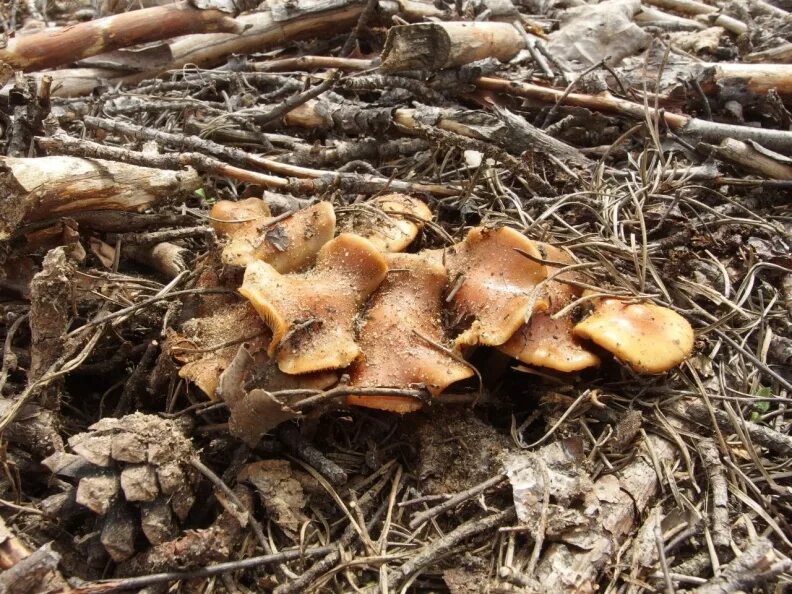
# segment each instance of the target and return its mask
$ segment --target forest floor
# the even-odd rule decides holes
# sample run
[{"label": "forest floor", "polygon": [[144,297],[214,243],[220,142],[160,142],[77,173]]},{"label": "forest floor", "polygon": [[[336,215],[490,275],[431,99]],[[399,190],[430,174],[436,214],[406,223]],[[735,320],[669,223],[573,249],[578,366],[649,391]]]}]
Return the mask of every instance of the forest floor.
[{"label": "forest floor", "polygon": [[[0,7],[0,291],[0,593],[69,592],[407,592],[494,593],[785,592],[792,578],[792,20],[786,0],[607,0],[599,4],[573,0],[367,0],[266,0],[259,5],[228,0],[7,0]],[[597,365],[570,371],[513,359],[486,343],[451,347],[466,319],[416,314],[418,286],[392,280],[418,260],[389,255],[388,286],[407,295],[380,349],[399,377],[426,352],[465,379],[437,389],[418,380],[360,384],[355,366],[328,371],[299,351],[325,330],[328,320],[297,317],[276,345],[277,314],[259,317],[239,290],[250,249],[268,262],[300,257],[293,244],[319,247],[338,230],[375,236],[395,219],[418,234],[406,250],[445,270],[430,254],[457,254],[470,229],[510,227],[573,258],[575,301],[564,309],[571,329],[595,302],[652,303],[685,319],[696,333],[691,354],[660,374],[586,342]],[[330,295],[329,319],[344,308],[337,263],[300,273],[292,262],[259,269],[304,289],[295,308]],[[397,192],[427,204],[430,216],[389,212],[378,197]],[[441,284],[444,303],[456,303],[473,265]],[[375,306],[355,303],[354,338],[361,343]],[[296,221],[327,209],[329,238],[317,218],[295,239]],[[258,234],[245,253],[229,252],[241,227]],[[284,361],[311,367],[312,374],[285,375]],[[549,266],[546,248],[525,265]],[[375,272],[364,272],[348,282],[368,283]],[[371,267],[385,256],[367,255]]]}]

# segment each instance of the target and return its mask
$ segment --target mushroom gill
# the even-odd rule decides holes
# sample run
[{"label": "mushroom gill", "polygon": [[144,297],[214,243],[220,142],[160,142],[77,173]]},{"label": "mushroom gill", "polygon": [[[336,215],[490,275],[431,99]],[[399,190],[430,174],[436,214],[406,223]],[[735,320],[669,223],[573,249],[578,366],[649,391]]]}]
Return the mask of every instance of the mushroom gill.
[{"label": "mushroom gill", "polygon": [[364,211],[356,214],[348,219],[346,227],[357,234],[363,236],[384,252],[400,252],[407,248],[414,240],[423,227],[425,222],[432,220],[432,212],[424,202],[404,194],[394,193],[378,197],[361,205],[375,207],[375,213]]},{"label": "mushroom gill", "polygon": [[[460,362],[436,346],[447,344],[442,325],[443,296],[446,289],[448,277],[445,268],[430,256],[425,254],[388,254],[386,258],[391,272],[371,297],[358,336],[361,353],[349,370],[352,387],[388,387],[401,388],[422,383],[433,396],[441,393],[447,386],[474,375],[471,367]],[[402,413],[410,412],[421,408],[421,402],[408,397],[371,395],[357,395],[346,397],[349,404]]]},{"label": "mushroom gill", "polygon": [[[458,347],[480,345],[498,346],[504,344],[522,325],[528,312],[545,311],[549,305],[547,298],[541,287],[547,273],[544,265],[538,262],[543,258],[535,243],[513,229],[505,227],[495,229],[481,228],[472,228],[463,241],[445,250],[442,256],[448,268],[452,287],[450,297],[453,313],[462,324],[472,320],[467,329],[456,338],[455,342]],[[433,257],[438,257],[440,252],[434,250]],[[520,251],[529,255],[534,259],[526,258]]]},{"label": "mushroom gill", "polygon": [[599,357],[584,346],[580,340],[572,334],[574,323],[571,312],[557,319],[551,317],[583,293],[581,289],[565,281],[574,281],[577,275],[573,272],[559,272],[563,267],[575,263],[568,253],[551,245],[537,242],[536,245],[543,256],[543,260],[553,262],[545,264],[547,279],[543,288],[549,304],[548,312],[535,312],[499,350],[523,363],[547,368],[563,372],[574,372],[600,364]]},{"label": "mushroom gill", "polygon": [[356,358],[360,351],[354,336],[355,318],[362,304],[384,279],[388,270],[386,260],[373,244],[361,237],[351,234],[342,234],[324,245],[319,251],[315,267],[303,273],[281,274],[272,265],[257,260],[250,263],[247,267],[240,293],[250,301],[274,334],[267,353],[278,361],[279,368],[286,373],[295,374],[346,367]]},{"label": "mushroom gill", "polygon": [[693,351],[694,333],[689,323],[682,317],[671,309],[647,303],[629,303],[613,298],[604,298],[595,302],[593,313],[574,327],[573,332],[576,336],[590,340],[610,352],[637,372],[644,373],[659,373],[669,370],[682,362]]},{"label": "mushroom gill", "polygon": [[223,249],[221,259],[224,265],[245,266],[255,259],[271,264],[278,271],[284,273],[303,269],[312,264],[319,249],[334,237],[336,220],[334,210],[330,202],[321,202],[285,217],[270,217],[268,208],[265,202],[254,197],[240,202],[220,201],[214,205],[210,214],[217,233],[228,237],[228,242]]}]

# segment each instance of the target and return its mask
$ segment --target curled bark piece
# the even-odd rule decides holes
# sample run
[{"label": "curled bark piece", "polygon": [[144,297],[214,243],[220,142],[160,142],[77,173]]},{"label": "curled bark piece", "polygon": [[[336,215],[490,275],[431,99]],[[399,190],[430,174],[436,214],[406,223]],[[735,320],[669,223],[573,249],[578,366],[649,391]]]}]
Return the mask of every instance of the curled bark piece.
[{"label": "curled bark piece", "polygon": [[383,252],[401,252],[411,244],[423,227],[425,221],[431,221],[433,212],[421,201],[404,194],[395,193],[380,196],[364,205],[370,205],[381,211],[385,215],[375,216],[365,212],[354,218],[347,227],[370,241]]},{"label": "curled bark piece", "polygon": [[[470,231],[464,241],[451,247],[438,257],[444,258],[451,279],[452,291],[450,299],[454,314],[468,328],[455,339],[456,346],[472,346],[477,344],[495,346],[503,345],[521,326],[529,312],[547,310],[549,304],[539,285],[546,279],[546,268],[538,262],[543,258],[536,245],[514,229],[502,227],[497,229],[475,228]],[[532,259],[525,258],[519,251],[529,254]]]},{"label": "curled bark piece", "polygon": [[[562,281],[575,279],[574,273],[565,273],[548,280],[545,289],[549,303],[548,311],[534,313],[507,342],[498,348],[503,352],[526,364],[540,366],[564,372],[574,372],[600,364],[599,358],[582,344],[573,334],[574,321],[571,312],[557,319],[553,319],[552,314],[558,312],[583,292],[576,287]],[[536,243],[546,259],[564,265],[573,263],[572,258],[565,252],[548,244]],[[548,278],[560,269],[546,264]]]},{"label": "curled bark piece", "polygon": [[577,336],[591,340],[617,357],[636,371],[642,373],[661,373],[676,366],[692,353],[694,334],[689,323],[673,310],[647,303],[639,303],[629,304],[617,299],[601,299],[595,306],[594,313],[574,327],[573,332]]},{"label": "curled bark piece", "polygon": [[[303,269],[314,262],[316,255],[324,244],[331,240],[335,232],[336,219],[334,210],[330,202],[321,202],[285,217],[271,217],[260,213],[268,212],[268,208],[263,201],[256,199],[260,204],[255,205],[247,200],[239,212],[235,212],[228,200],[216,203],[211,212],[215,227],[229,236],[229,243],[224,247],[221,258],[225,265],[245,266],[255,259],[271,264],[278,272],[285,273]],[[234,220],[242,221],[232,229]]]},{"label": "curled bark piece", "polygon": [[257,260],[248,265],[240,293],[250,301],[274,334],[267,354],[277,359],[281,371],[294,374],[347,367],[361,351],[354,339],[354,322],[359,309],[368,296],[379,286],[387,273],[387,264],[381,254],[372,243],[361,237],[350,234],[342,234],[323,246],[318,255],[315,268],[300,274],[282,275],[270,265]]},{"label": "curled bark piece", "polygon": [[5,197],[0,203],[0,241],[7,240],[19,224],[83,210],[110,210],[139,211],[180,194],[198,189],[201,183],[198,174],[192,168],[176,171],[141,167],[118,162],[58,156],[33,158],[0,158],[0,191]]},{"label": "curled bark piece", "polygon": [[671,443],[650,434],[631,462],[613,474],[600,477],[590,492],[586,516],[596,518],[584,531],[574,526],[549,545],[537,564],[536,577],[548,592],[563,594],[595,593],[598,589],[597,578],[602,568],[612,562],[659,487],[658,473],[652,461],[662,465],[671,463],[677,452]]},{"label": "curled bark piece", "polygon": [[[235,357],[220,377],[217,393],[226,403],[230,411],[229,432],[252,447],[260,440],[261,436],[275,427],[283,421],[298,417],[300,413],[289,406],[289,402],[280,399],[273,394],[283,390],[324,390],[336,383],[338,378],[336,373],[328,371],[297,375],[287,375],[280,371],[272,361],[262,362],[262,352],[253,357],[244,345],[238,349]],[[248,391],[246,385],[250,379],[259,388]]]},{"label": "curled bark piece", "polygon": [[509,23],[489,22],[444,22],[440,23],[422,23],[390,27],[381,58],[381,69],[386,72],[392,72],[410,70],[435,71],[454,67],[490,57],[505,61],[510,60],[525,47],[523,39],[515,27]]},{"label": "curled bark piece", "polygon": [[[447,273],[444,267],[426,254],[389,254],[386,259],[392,271],[383,283],[371,297],[358,338],[361,354],[349,371],[352,385],[356,387],[404,387],[413,384],[424,384],[432,395],[440,394],[448,385],[473,376],[472,368],[451,357],[435,344],[443,346],[446,341],[441,323],[443,296],[447,283]],[[421,402],[404,396],[347,396],[347,403],[356,405],[402,413],[413,411],[421,408]]]},{"label": "curled bark piece", "polygon": [[139,10],[34,34],[12,37],[4,48],[0,49],[0,63],[7,63],[16,69],[28,71],[55,67],[120,48],[193,33],[224,32],[241,32],[238,23],[219,10],[199,10],[186,1],[170,5]]}]

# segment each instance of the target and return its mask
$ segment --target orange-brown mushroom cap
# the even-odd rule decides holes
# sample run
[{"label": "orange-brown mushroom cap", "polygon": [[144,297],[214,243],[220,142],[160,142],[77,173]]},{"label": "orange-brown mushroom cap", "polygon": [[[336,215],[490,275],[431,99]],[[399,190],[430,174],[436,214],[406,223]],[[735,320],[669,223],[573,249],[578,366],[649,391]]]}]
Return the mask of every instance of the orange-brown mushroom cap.
[{"label": "orange-brown mushroom cap", "polygon": [[586,348],[572,333],[574,324],[569,315],[554,320],[551,313],[537,312],[503,345],[497,348],[503,352],[526,364],[539,366],[563,372],[575,372],[590,367],[597,366],[600,362],[599,357]]},{"label": "orange-brown mushroom cap", "polygon": [[280,369],[287,373],[296,374],[347,367],[360,352],[354,336],[355,318],[362,304],[384,279],[387,272],[387,263],[375,246],[363,238],[352,234],[342,234],[323,246],[318,255],[315,268],[303,273],[280,274],[273,266],[261,261],[251,262],[247,267],[240,293],[250,301],[274,334],[268,353],[277,359]]},{"label": "orange-brown mushroom cap", "polygon": [[209,214],[211,225],[219,237],[226,237],[241,234],[255,230],[258,225],[271,218],[271,212],[266,202],[258,198],[252,197],[238,201],[222,200],[216,202],[212,207]]},{"label": "orange-brown mushroom cap", "polygon": [[647,303],[626,303],[620,299],[608,298],[599,300],[595,305],[594,312],[574,327],[573,331],[576,336],[590,340],[613,354],[636,371],[642,373],[658,373],[666,371],[681,363],[693,350],[694,334],[691,326],[684,318],[671,309]]},{"label": "orange-brown mushroom cap", "polygon": [[[251,198],[233,204],[243,204],[237,212],[225,203],[219,209],[220,201],[213,207],[211,215],[215,220],[215,229],[227,235],[229,240],[222,252],[222,262],[227,265],[245,266],[255,259],[269,263],[278,271],[284,273],[303,269],[312,264],[320,248],[332,238],[335,232],[336,221],[334,209],[329,202],[320,202],[280,220],[264,215],[253,218],[258,207],[250,204]],[[245,220],[239,224],[223,221]]]},{"label": "orange-brown mushroom cap", "polygon": [[[432,395],[438,395],[450,385],[473,375],[471,367],[460,362],[429,341],[445,346],[446,342],[441,320],[444,294],[447,284],[447,270],[427,254],[388,254],[386,258],[391,272],[370,299],[358,337],[361,353],[349,370],[352,387],[389,387],[404,388],[413,384],[423,384]],[[361,395],[347,397],[349,404],[402,413],[418,410],[422,403],[410,397]]]},{"label": "orange-brown mushroom cap", "polygon": [[545,284],[544,290],[549,306],[548,312],[535,312],[507,342],[498,348],[503,352],[526,364],[544,367],[563,372],[574,372],[600,364],[599,357],[588,349],[582,343],[572,332],[574,324],[571,314],[567,314],[557,319],[552,319],[552,314],[558,312],[582,293],[582,290],[575,286],[561,281],[575,279],[575,272],[557,272],[564,266],[575,262],[565,251],[551,245],[537,242],[536,246],[543,255],[543,260],[558,263],[558,265],[545,264],[548,280]]},{"label": "orange-brown mushroom cap", "polygon": [[423,227],[425,221],[432,221],[432,212],[425,203],[417,199],[401,193],[393,193],[378,197],[366,203],[380,210],[385,215],[375,216],[365,212],[360,215],[349,220],[350,229],[369,240],[383,252],[401,252],[411,244]]},{"label": "orange-brown mushroom cap", "polygon": [[523,323],[528,311],[545,311],[549,304],[540,286],[547,274],[545,266],[521,255],[520,250],[541,261],[542,256],[535,244],[517,231],[507,227],[497,229],[473,228],[461,243],[455,245],[445,251],[444,257],[452,284],[461,282],[452,297],[451,303],[456,316],[464,321],[472,320],[470,326],[455,339],[456,346],[486,345],[495,346],[503,344],[514,334]]}]

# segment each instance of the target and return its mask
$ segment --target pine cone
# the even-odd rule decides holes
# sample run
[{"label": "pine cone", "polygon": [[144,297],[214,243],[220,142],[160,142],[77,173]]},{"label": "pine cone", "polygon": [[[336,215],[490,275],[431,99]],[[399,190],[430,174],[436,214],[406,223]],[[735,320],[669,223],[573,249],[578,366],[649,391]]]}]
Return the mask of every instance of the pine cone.
[{"label": "pine cone", "polygon": [[78,479],[75,500],[102,518],[101,543],[115,561],[125,560],[134,554],[136,537],[140,529],[151,544],[156,545],[173,538],[178,531],[177,520],[185,520],[195,500],[195,491],[200,475],[188,462],[196,453],[178,423],[151,415],[136,413],[120,418],[104,418],[67,441],[73,453],[59,452],[42,461],[56,475]]}]

